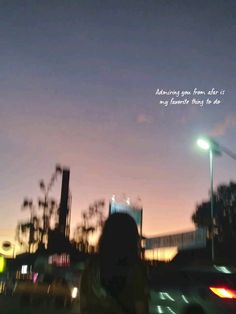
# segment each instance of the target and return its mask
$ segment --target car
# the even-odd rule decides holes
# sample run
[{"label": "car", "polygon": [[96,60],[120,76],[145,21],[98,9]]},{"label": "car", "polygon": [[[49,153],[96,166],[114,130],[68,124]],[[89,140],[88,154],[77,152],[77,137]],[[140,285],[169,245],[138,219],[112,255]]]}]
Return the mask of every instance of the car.
[{"label": "car", "polygon": [[70,308],[72,305],[73,298],[72,297],[72,292],[70,287],[66,280],[64,278],[58,277],[60,278],[56,278],[49,286],[48,292],[50,297],[54,302],[54,303],[57,308],[63,308],[65,307]]},{"label": "car", "polygon": [[18,280],[15,285],[13,296],[19,297],[19,301],[21,305],[40,304],[43,300],[48,301],[49,299],[49,286],[47,283],[39,282],[35,283],[31,280]]},{"label": "car", "polygon": [[229,314],[236,313],[236,269],[224,266],[211,266],[213,267],[199,268],[177,268],[173,267],[157,270],[159,269],[153,270],[149,273],[149,285],[150,289],[149,308],[149,314],[155,314],[159,313],[168,314],[220,314],[225,313]]},{"label": "car", "polygon": [[34,283],[32,280],[21,280],[17,281],[15,286],[13,295],[17,297],[21,305],[40,305],[43,303],[51,304],[57,308],[71,308],[78,300],[78,287],[73,284],[75,283],[70,283],[65,279],[61,277],[58,277],[50,281],[38,281]]}]

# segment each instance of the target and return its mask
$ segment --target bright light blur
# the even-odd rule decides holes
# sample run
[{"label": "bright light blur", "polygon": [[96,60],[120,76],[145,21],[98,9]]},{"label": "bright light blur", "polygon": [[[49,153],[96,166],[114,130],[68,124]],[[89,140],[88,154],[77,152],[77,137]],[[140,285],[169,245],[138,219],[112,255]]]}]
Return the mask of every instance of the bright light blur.
[{"label": "bright light blur", "polygon": [[201,148],[205,150],[209,150],[210,148],[210,143],[206,140],[202,138],[201,138],[197,140],[197,145]]},{"label": "bright light blur", "polygon": [[0,294],[2,294],[4,292],[5,288],[5,282],[2,282],[1,280],[0,285]]},{"label": "bright light blur", "polygon": [[4,272],[5,268],[5,263],[6,265],[5,258],[2,256],[0,256],[0,273]]},{"label": "bright light blur", "polygon": [[36,283],[38,278],[38,273],[34,273],[33,276],[33,282]]},{"label": "bright light blur", "polygon": [[21,274],[27,274],[28,270],[28,266],[26,265],[22,265],[21,270]]},{"label": "bright light blur", "polygon": [[157,308],[157,312],[161,314],[164,313],[161,306],[158,305]]},{"label": "bright light blur", "polygon": [[227,267],[223,266],[218,266],[214,265],[214,268],[220,272],[227,273],[225,274],[230,274],[231,272]]},{"label": "bright light blur", "polygon": [[73,287],[71,295],[74,300],[77,296],[78,294],[78,288],[77,287]]},{"label": "bright light blur", "polygon": [[186,297],[186,296],[182,294],[181,296],[184,301],[184,302],[188,304],[189,302]]},{"label": "bright light blur", "polygon": [[150,250],[146,250],[145,253],[145,259],[150,260],[167,261],[168,261],[172,260],[175,255],[177,254],[178,250],[178,248],[176,247],[165,247],[167,248],[162,248]]},{"label": "bright light blur", "polygon": [[236,299],[236,290],[229,289],[220,287],[209,287],[210,290],[219,297],[221,298]]}]

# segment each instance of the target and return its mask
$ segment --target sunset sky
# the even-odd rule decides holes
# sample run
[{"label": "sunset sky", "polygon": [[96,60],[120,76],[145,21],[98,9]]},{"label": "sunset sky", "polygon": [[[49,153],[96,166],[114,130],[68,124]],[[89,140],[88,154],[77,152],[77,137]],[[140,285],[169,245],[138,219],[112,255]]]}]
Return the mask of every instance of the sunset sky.
[{"label": "sunset sky", "polygon": [[[28,217],[29,213],[20,209],[24,196],[32,198],[36,204],[40,192],[38,183],[41,178],[48,182],[57,162],[71,169],[70,189],[72,193],[72,231],[80,219],[81,211],[96,199],[105,198],[108,211],[108,201],[113,194],[120,195],[124,193],[132,199],[140,196],[144,209],[143,232],[148,236],[193,229],[191,217],[196,205],[208,197],[210,181],[208,155],[196,147],[196,140],[199,134],[208,134],[236,153],[236,75],[236,48],[235,44],[236,24],[236,2],[232,0],[214,0],[96,1],[64,0],[30,1],[0,0],[0,65],[0,142],[1,152],[0,175],[0,241],[13,238],[17,221]],[[157,90],[191,90],[195,88],[204,91],[214,89],[226,92],[218,97],[222,103],[201,106],[196,104],[173,104],[168,106],[160,105],[161,95],[155,95]],[[236,162],[225,155],[215,160],[215,171],[214,186],[236,179]],[[59,177],[51,194],[59,199],[61,179]]]}]

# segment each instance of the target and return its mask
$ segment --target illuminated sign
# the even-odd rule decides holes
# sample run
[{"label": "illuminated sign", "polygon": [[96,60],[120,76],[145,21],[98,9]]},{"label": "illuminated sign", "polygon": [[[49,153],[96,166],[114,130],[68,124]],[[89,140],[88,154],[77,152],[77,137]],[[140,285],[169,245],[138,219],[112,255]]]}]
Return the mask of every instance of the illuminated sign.
[{"label": "illuminated sign", "polygon": [[67,253],[63,253],[61,254],[56,254],[49,256],[49,258],[48,262],[50,265],[54,265],[60,267],[66,267],[70,266],[70,255],[66,254]]}]

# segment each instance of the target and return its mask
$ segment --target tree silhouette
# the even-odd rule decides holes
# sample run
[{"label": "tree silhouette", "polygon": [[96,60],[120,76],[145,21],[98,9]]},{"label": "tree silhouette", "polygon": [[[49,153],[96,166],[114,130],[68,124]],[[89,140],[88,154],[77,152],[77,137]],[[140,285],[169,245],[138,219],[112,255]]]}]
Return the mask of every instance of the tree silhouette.
[{"label": "tree silhouette", "polygon": [[43,198],[39,198],[38,201],[38,207],[39,209],[43,209],[42,217],[42,221],[43,223],[41,236],[40,243],[46,245],[48,240],[48,232],[50,228],[50,223],[52,218],[54,214],[57,215],[58,211],[58,205],[56,201],[54,199],[49,197],[49,193],[51,190],[57,178],[57,175],[62,173],[62,168],[58,165],[57,165],[53,174],[52,175],[50,180],[48,184],[46,185],[44,181],[42,179],[39,183],[39,186],[41,191],[43,194]]},{"label": "tree silhouette", "polygon": [[81,251],[86,252],[88,252],[89,248],[89,236],[96,231],[99,231],[103,226],[105,220],[104,211],[105,205],[105,201],[103,200],[97,200],[88,207],[88,209],[82,212],[82,223],[78,225],[77,226],[74,233],[74,242],[76,243],[76,247]]},{"label": "tree silhouette", "polygon": [[49,197],[49,193],[56,179],[58,174],[62,172],[61,166],[56,166],[55,170],[47,186],[42,179],[39,183],[40,190],[43,194],[43,199],[42,197],[38,199],[38,210],[44,209],[41,217],[34,212],[36,212],[35,207],[32,200],[25,198],[21,207],[22,210],[29,209],[30,213],[30,219],[26,221],[18,223],[16,229],[16,238],[20,244],[25,246],[29,252],[34,251],[35,247],[40,244],[42,246],[47,245],[49,228],[51,228],[51,221],[54,214],[57,215],[58,213],[58,204],[53,198]]},{"label": "tree silhouette", "polygon": [[[219,185],[213,197],[214,207],[214,216],[215,224],[217,231],[218,240],[222,242],[236,242],[236,182],[230,182],[229,185],[223,184]],[[196,209],[192,216],[192,220],[197,227],[207,227],[210,232],[212,224],[211,219],[210,199],[196,206]]]},{"label": "tree silhouette", "polygon": [[34,249],[35,245],[39,243],[41,232],[42,234],[42,230],[40,227],[40,219],[35,213],[35,208],[33,204],[33,201],[26,198],[25,198],[21,207],[24,211],[27,207],[30,211],[30,217],[29,221],[22,222],[18,223],[16,230],[16,238],[20,244],[20,245],[24,245],[26,247],[27,251],[32,252]]}]

